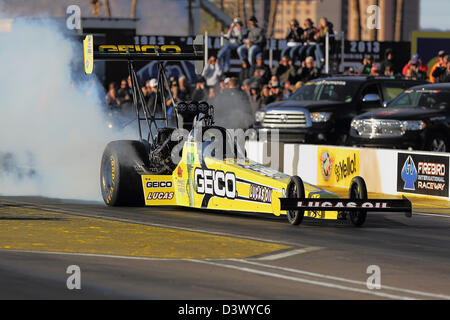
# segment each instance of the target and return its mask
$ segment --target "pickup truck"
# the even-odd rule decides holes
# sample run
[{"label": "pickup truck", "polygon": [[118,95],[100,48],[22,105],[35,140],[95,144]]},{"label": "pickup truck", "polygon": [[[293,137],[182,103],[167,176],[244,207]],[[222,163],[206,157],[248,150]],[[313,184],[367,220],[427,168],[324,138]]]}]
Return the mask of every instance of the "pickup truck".
[{"label": "pickup truck", "polygon": [[254,127],[258,133],[278,129],[280,142],[297,143],[307,143],[346,144],[352,119],[359,114],[381,107],[408,88],[420,84],[427,83],[424,81],[408,80],[385,77],[359,76],[340,76],[334,77],[320,78],[306,83],[293,94],[289,99],[267,105],[265,109],[256,112]]}]

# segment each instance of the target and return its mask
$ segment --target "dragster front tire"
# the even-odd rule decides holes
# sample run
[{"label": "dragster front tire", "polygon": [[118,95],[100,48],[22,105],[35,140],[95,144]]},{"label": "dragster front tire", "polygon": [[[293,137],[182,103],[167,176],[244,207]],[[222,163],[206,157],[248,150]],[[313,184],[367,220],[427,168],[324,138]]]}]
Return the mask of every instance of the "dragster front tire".
[{"label": "dragster front tire", "polygon": [[[355,176],[351,181],[349,192],[349,199],[368,199],[367,188],[364,179],[359,176]],[[351,212],[349,213],[350,219],[353,225],[359,227],[363,225],[366,219],[367,215],[367,210],[358,210],[360,211]]]},{"label": "dragster front tire", "polygon": [[[287,198],[305,198],[305,191],[303,182],[301,178],[297,176],[292,176],[290,181],[287,187],[286,194]],[[288,210],[286,215],[288,220],[291,225],[298,225],[302,222],[304,215],[304,210]]]},{"label": "dragster front tire", "polygon": [[140,141],[124,140],[110,142],[105,149],[101,160],[100,179],[101,191],[104,202],[109,206],[140,206],[145,204],[144,196],[140,174],[135,169],[140,166],[145,166],[148,161],[148,155],[144,144]]}]

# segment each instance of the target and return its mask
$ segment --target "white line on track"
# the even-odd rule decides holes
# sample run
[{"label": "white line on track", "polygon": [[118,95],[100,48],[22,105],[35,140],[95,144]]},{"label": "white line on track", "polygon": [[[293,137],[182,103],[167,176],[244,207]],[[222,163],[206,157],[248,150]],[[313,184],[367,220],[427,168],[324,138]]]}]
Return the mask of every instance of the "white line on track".
[{"label": "white line on track", "polygon": [[[241,259],[227,259],[229,260],[258,266],[260,267],[276,269],[283,271],[301,274],[309,276],[321,278],[331,280],[345,282],[360,285],[366,286],[366,282],[359,281],[333,276],[326,275],[302,270],[283,267],[272,265]],[[450,296],[439,294],[430,293],[421,291],[405,289],[390,286],[382,285],[382,289],[387,289],[392,291],[396,291],[400,292],[428,297],[433,298],[450,300]]]},{"label": "white line on track", "polygon": [[260,275],[268,277],[276,278],[298,282],[341,290],[360,293],[377,296],[390,299],[405,300],[414,300],[414,297],[395,295],[391,294],[377,291],[352,287],[336,284],[329,282],[312,280],[304,278],[297,277],[284,275],[265,271],[256,269],[252,269],[245,267],[243,267],[216,262],[201,260],[191,260],[189,261],[205,264],[213,265],[225,268],[233,269],[241,271]]},{"label": "white line on track", "polygon": [[[366,286],[365,282],[332,276],[296,269],[282,267],[240,259],[208,259],[202,260],[194,259],[172,258],[159,258],[141,257],[114,255],[85,253],[58,252],[54,251],[38,251],[24,250],[0,249],[0,252],[27,253],[36,254],[59,255],[121,259],[147,261],[162,261],[185,262],[202,263],[241,271],[269,277],[300,282],[312,285],[321,286],[341,290],[362,293],[391,299],[406,300],[416,299],[412,297],[387,293],[374,290],[363,289],[336,284],[330,282],[314,280],[303,278],[296,276],[289,276],[266,271],[253,268],[254,269],[223,263],[227,261],[250,264],[265,269],[270,268],[292,273],[301,274],[306,276],[320,278],[324,279],[349,283],[356,285]],[[450,299],[450,296],[425,292],[414,290],[405,289],[382,285],[382,289],[387,290],[396,291],[409,294],[428,297],[438,299]]]},{"label": "white line on track", "polygon": [[21,250],[7,249],[0,249],[0,252],[26,253],[38,254],[59,255],[77,256],[88,257],[97,257],[104,258],[123,259],[133,260],[152,261],[189,261],[193,259],[173,258],[154,258],[148,257],[128,256],[114,255],[104,254],[82,253],[70,252],[48,251]]},{"label": "white line on track", "polygon": [[268,255],[257,258],[255,260],[271,261],[286,258],[291,256],[296,255],[317,251],[323,249],[323,247],[305,247],[307,248],[303,248],[291,250],[283,252],[276,254]]},{"label": "white line on track", "polygon": [[413,215],[413,217],[417,215],[422,216],[439,217],[446,218],[450,218],[450,215],[446,215],[431,213],[426,213],[414,212]]}]

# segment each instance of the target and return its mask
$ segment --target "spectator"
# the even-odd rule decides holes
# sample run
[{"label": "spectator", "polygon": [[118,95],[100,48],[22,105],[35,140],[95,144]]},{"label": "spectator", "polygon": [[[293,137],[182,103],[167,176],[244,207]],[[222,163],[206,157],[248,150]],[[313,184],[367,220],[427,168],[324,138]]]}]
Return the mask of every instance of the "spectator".
[{"label": "spectator", "polygon": [[394,77],[394,71],[390,69],[392,68],[389,66],[385,66],[384,72],[383,75],[385,76]]},{"label": "spectator", "polygon": [[150,85],[150,81],[152,80],[147,80],[145,86],[145,91],[144,98],[147,104],[148,104],[148,100],[152,91],[152,89]]},{"label": "spectator", "polygon": [[434,79],[435,83],[443,83],[450,82],[450,64],[449,57],[448,54],[445,58],[446,62],[446,66],[445,67],[441,66],[436,67],[432,74],[432,75]]},{"label": "spectator", "polygon": [[283,100],[283,94],[281,90],[280,86],[278,82],[273,82],[270,91],[270,96],[267,100],[267,104]]},{"label": "spectator", "polygon": [[263,29],[258,26],[256,17],[253,16],[248,20],[249,30],[247,30],[243,45],[240,46],[237,50],[239,56],[241,60],[248,59],[250,65],[254,65],[256,54],[260,52],[264,49],[265,45],[265,34]]},{"label": "spectator", "polygon": [[214,111],[215,115],[215,121],[216,125],[233,129],[238,128],[247,129],[254,123],[254,116],[247,95],[238,88],[238,82],[237,78],[230,78],[228,87],[223,94],[217,96],[215,103],[215,107]]},{"label": "spectator", "polygon": [[105,101],[108,107],[112,109],[116,109],[116,108],[120,107],[120,101],[117,97],[116,94],[115,83],[113,82],[111,83],[110,83],[108,92],[105,97]]},{"label": "spectator", "polygon": [[178,96],[181,102],[182,101],[186,101],[191,100],[191,89],[187,82],[187,78],[183,75],[178,79]]},{"label": "spectator", "polygon": [[214,87],[218,85],[222,71],[214,56],[211,56],[208,61],[208,63],[205,67],[202,73],[202,75],[206,80],[206,84],[208,88]]},{"label": "spectator", "polygon": [[313,57],[310,56],[305,59],[306,60],[302,63],[302,67],[297,71],[298,79],[303,82],[307,82],[314,79],[318,78],[320,76],[320,72],[317,67],[314,66],[314,61]]},{"label": "spectator", "polygon": [[285,81],[283,85],[283,99],[288,99],[292,94],[292,88],[291,83],[288,79],[288,81]]},{"label": "spectator", "polygon": [[427,76],[426,72],[420,69],[420,65],[419,62],[412,62],[409,67],[406,71],[405,77],[406,79],[419,80],[426,80]]},{"label": "spectator", "polygon": [[229,72],[230,66],[230,62],[231,52],[239,47],[242,43],[243,34],[242,25],[240,18],[235,18],[228,31],[225,37],[228,41],[220,50],[217,57],[219,59],[221,66],[225,73]]},{"label": "spectator", "polygon": [[209,87],[208,92],[208,102],[212,104],[215,101],[216,97],[215,87]]},{"label": "spectator", "polygon": [[256,57],[256,64],[251,67],[252,81],[256,81],[261,85],[266,84],[269,82],[271,75],[271,71],[269,67],[264,63],[262,53],[259,53]]},{"label": "spectator", "polygon": [[220,79],[219,86],[219,92],[221,95],[224,91],[227,85],[227,83],[229,80],[229,78],[222,75]]},{"label": "spectator", "polygon": [[[385,52],[385,58],[382,62],[380,66],[380,74],[389,75],[394,75],[398,73],[400,73],[399,72],[395,63],[395,57],[391,48],[388,48]],[[388,72],[386,72],[386,69],[388,69]]]},{"label": "spectator", "polygon": [[360,67],[359,72],[360,75],[369,75],[372,69],[373,63],[373,59],[372,55],[368,54],[364,57],[363,61],[363,65]]},{"label": "spectator", "polygon": [[252,83],[253,82],[249,79],[245,79],[241,87],[241,90],[247,94],[249,97],[250,93],[250,87]]},{"label": "spectator", "polygon": [[304,30],[301,28],[297,19],[292,19],[289,24],[289,28],[288,33],[286,37],[287,43],[287,47],[282,51],[281,56],[289,56],[291,60],[295,63],[299,51],[302,46],[302,38]]},{"label": "spectator", "polygon": [[126,102],[130,101],[130,97],[128,93],[127,81],[125,79],[121,81],[120,87],[118,90],[116,95],[119,100],[121,105],[125,103]]},{"label": "spectator", "polygon": [[239,83],[242,87],[244,80],[249,79],[252,77],[251,68],[249,64],[248,60],[244,59],[242,62],[242,67],[239,73]]},{"label": "spectator", "polygon": [[260,107],[261,101],[261,97],[259,92],[260,88],[257,84],[252,83],[250,87],[250,93],[249,100],[252,110],[254,114]]},{"label": "spectator", "polygon": [[270,93],[270,89],[268,85],[264,85],[262,88],[260,95],[260,108],[265,106],[270,103],[271,97]]},{"label": "spectator", "polygon": [[370,70],[370,75],[373,76],[380,76],[380,68],[377,66],[379,65],[373,64],[371,71]]},{"label": "spectator", "polygon": [[154,78],[150,80],[149,84],[150,88],[150,92],[148,95],[148,100],[147,105],[151,113],[152,112],[161,113],[162,111],[162,103],[160,95],[157,94],[158,88],[158,81]]},{"label": "spectator", "polygon": [[[332,23],[328,21],[326,17],[322,17],[320,20],[320,24],[314,37],[315,41],[316,39],[315,51],[314,51],[318,69],[321,69],[322,65],[325,60],[324,59],[325,44],[326,38],[326,34],[332,35],[334,34],[333,25]],[[331,37],[329,42],[331,46],[335,38]]]},{"label": "spectator", "polygon": [[128,75],[127,82],[128,88],[127,86],[128,92],[128,94],[131,98],[133,94],[132,86],[131,77],[129,76]]},{"label": "spectator", "polygon": [[293,92],[294,93],[300,88],[303,86],[303,82],[301,81],[297,81],[294,87]]},{"label": "spectator", "polygon": [[300,61],[304,61],[305,58],[314,54],[315,46],[316,44],[315,39],[315,35],[317,31],[312,20],[309,18],[305,20],[304,25],[305,27],[302,38],[303,42],[303,46],[301,47],[299,51],[299,55]]},{"label": "spectator", "polygon": [[192,96],[192,100],[197,101],[201,101],[206,100],[208,96],[208,92],[205,86],[205,79],[202,77],[200,77],[197,81],[195,90],[193,91]]},{"label": "spectator", "polygon": [[180,100],[179,91],[180,93],[178,83],[177,81],[173,81],[171,86],[170,87],[171,97],[168,95],[166,99],[166,107],[169,108],[172,106],[172,102],[173,100],[176,104],[177,103],[183,100],[181,98]]},{"label": "spectator", "polygon": [[286,56],[283,56],[279,64],[274,70],[273,75],[277,75],[275,76],[282,82],[289,80],[293,81],[295,79],[295,75],[296,71],[293,65],[291,60]]},{"label": "spectator", "polygon": [[445,68],[447,63],[447,61],[446,60],[448,56],[445,55],[445,51],[444,50],[440,50],[438,54],[438,58],[437,62],[433,65],[430,71],[430,82],[434,83],[435,81],[433,74],[436,68],[440,67],[441,68]]},{"label": "spectator", "polygon": [[407,70],[412,68],[412,76],[419,76],[420,79],[426,79],[426,75],[428,71],[428,67],[423,64],[418,54],[415,54],[409,62],[404,67],[402,71],[402,75],[406,76]]}]

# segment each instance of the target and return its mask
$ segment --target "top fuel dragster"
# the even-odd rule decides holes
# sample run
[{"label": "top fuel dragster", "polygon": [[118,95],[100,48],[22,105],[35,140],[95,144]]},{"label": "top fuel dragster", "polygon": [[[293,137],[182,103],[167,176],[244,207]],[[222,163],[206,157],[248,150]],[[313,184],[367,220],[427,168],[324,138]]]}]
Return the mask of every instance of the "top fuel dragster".
[{"label": "top fuel dragster", "polygon": [[[349,219],[356,226],[360,226],[365,222],[368,211],[405,212],[406,216],[411,217],[411,202],[407,199],[368,199],[366,185],[362,177],[354,177],[350,185],[348,199],[341,199],[333,193],[303,182],[300,177],[287,175],[246,159],[245,153],[228,130],[214,125],[214,107],[204,101],[175,102],[171,95],[165,69],[165,61],[189,60],[195,62],[197,70],[201,70],[205,52],[203,37],[198,36],[194,39],[192,47],[182,49],[175,45],[164,46],[144,45],[106,45],[94,46],[92,34],[84,39],[84,52],[85,72],[90,75],[95,60],[114,60],[127,62],[132,85],[133,103],[139,130],[139,140],[123,140],[110,142],[105,148],[101,162],[101,190],[105,203],[110,206],[182,206],[207,209],[270,213],[276,215],[286,215],[290,224],[299,225],[305,216],[318,219]],[[133,61],[158,61],[158,92],[160,105],[146,105],[134,67]],[[171,100],[173,108],[169,114],[165,99]]]}]

